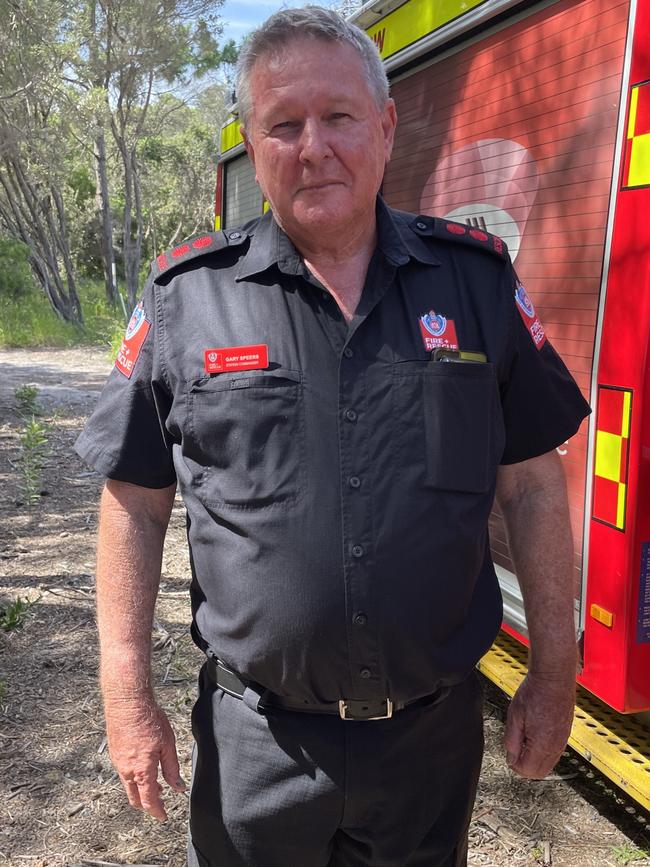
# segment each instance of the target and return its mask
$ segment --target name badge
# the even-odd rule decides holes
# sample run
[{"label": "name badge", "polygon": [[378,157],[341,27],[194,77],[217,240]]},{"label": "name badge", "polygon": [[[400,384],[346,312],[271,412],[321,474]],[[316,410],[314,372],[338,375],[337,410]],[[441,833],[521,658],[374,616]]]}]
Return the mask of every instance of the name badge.
[{"label": "name badge", "polygon": [[264,344],[208,349],[204,350],[205,370],[208,374],[244,370],[263,369],[268,368],[268,345]]}]

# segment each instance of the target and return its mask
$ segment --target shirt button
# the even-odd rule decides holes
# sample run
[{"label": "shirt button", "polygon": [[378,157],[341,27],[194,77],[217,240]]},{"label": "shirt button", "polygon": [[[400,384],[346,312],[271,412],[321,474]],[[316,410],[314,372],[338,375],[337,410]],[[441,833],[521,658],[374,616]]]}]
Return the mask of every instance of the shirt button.
[{"label": "shirt button", "polygon": [[353,410],[351,409],[347,409],[344,414],[346,419],[347,420],[351,422],[355,422],[357,419],[357,413]]},{"label": "shirt button", "polygon": [[416,227],[420,230],[425,230],[427,227],[426,223],[423,222],[423,221],[419,221],[416,223]]},{"label": "shirt button", "polygon": [[241,238],[241,233],[236,231],[232,232],[228,235],[229,239],[234,240]]},{"label": "shirt button", "polygon": [[364,554],[364,548],[359,545],[354,545],[351,549],[352,556],[356,558],[361,558]]},{"label": "shirt button", "polygon": [[360,669],[359,673],[361,678],[365,679],[369,679],[372,675],[372,673],[370,669],[365,667]]},{"label": "shirt button", "polygon": [[367,623],[367,616],[364,612],[359,612],[354,616],[353,621],[354,625],[361,627],[365,626]]},{"label": "shirt button", "polygon": [[354,354],[353,350],[349,347],[346,346],[343,351],[343,355],[347,358],[351,358]]},{"label": "shirt button", "polygon": [[350,487],[355,488],[355,489],[360,487],[361,483],[361,481],[359,477],[355,476],[351,476],[348,481]]}]

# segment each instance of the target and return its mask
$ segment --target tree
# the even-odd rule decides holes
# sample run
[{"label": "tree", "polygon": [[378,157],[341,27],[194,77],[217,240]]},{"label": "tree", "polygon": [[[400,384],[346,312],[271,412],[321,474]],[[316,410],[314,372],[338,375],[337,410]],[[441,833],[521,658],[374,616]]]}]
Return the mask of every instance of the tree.
[{"label": "tree", "polygon": [[[220,91],[211,78],[221,63],[232,63],[236,56],[234,43],[218,46],[220,0],[89,0],[71,5],[62,0],[0,0],[0,60],[0,231],[28,245],[31,267],[58,314],[69,321],[82,321],[81,308],[76,288],[76,272],[80,263],[86,272],[94,269],[82,255],[91,249],[103,273],[107,296],[114,303],[118,298],[114,275],[115,264],[122,264],[129,298],[135,300],[144,245],[149,238],[155,244],[202,222],[206,199],[203,194],[190,203],[180,184],[168,185],[174,201],[162,203],[149,179],[179,169],[183,153],[193,158],[185,178],[195,191],[205,186],[198,174],[214,169],[209,155],[217,148],[192,101],[198,80]],[[155,165],[149,160],[146,142],[162,141],[162,161]],[[100,244],[87,243],[92,233],[98,234]],[[157,213],[164,217],[157,228]]]},{"label": "tree", "polygon": [[62,193],[65,156],[61,148],[61,131],[53,85],[62,65],[45,47],[55,41],[62,14],[62,5],[54,0],[32,0],[19,4],[1,0],[0,17],[9,24],[0,31],[0,222],[6,234],[28,245],[30,266],[57,314],[67,321],[81,322],[82,318],[69,242],[68,223]]},{"label": "tree", "polygon": [[214,183],[216,176],[216,137],[222,123],[227,117],[225,85],[214,84],[203,90],[191,105],[172,94],[162,98],[152,107],[149,127],[152,134],[141,140],[137,154],[140,166],[146,233],[152,252],[171,246],[180,239],[212,227],[214,212]]},{"label": "tree", "polygon": [[139,144],[149,136],[150,116],[161,90],[187,87],[191,78],[204,76],[224,62],[231,62],[236,54],[232,41],[220,49],[216,37],[221,32],[217,12],[224,0],[111,0],[87,0],[78,4],[70,14],[71,28],[66,39],[72,47],[69,60],[73,72],[69,79],[88,96],[92,106],[93,136],[105,279],[110,298],[113,293],[110,256],[111,229],[107,166],[106,129],[110,130],[121,164],[121,190],[123,198],[122,229],[122,247],[125,278],[129,298],[133,303],[137,295],[145,227],[141,164]]}]

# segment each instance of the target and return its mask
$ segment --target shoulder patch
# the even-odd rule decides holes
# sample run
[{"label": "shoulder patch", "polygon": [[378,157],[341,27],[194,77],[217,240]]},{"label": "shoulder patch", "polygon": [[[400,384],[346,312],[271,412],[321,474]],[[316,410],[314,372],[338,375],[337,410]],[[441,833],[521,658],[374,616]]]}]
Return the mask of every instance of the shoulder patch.
[{"label": "shoulder patch", "polygon": [[225,248],[243,243],[248,236],[246,232],[234,229],[230,231],[222,231],[203,234],[187,240],[165,252],[158,255],[152,264],[152,271],[154,280],[164,273],[170,272],[176,266],[187,262],[200,256],[216,252]]},{"label": "shoulder patch", "polygon": [[417,234],[432,237],[446,241],[465,243],[494,254],[504,259],[508,259],[508,251],[506,243],[500,238],[479,228],[439,218],[426,216],[419,216],[411,223],[411,227]]}]

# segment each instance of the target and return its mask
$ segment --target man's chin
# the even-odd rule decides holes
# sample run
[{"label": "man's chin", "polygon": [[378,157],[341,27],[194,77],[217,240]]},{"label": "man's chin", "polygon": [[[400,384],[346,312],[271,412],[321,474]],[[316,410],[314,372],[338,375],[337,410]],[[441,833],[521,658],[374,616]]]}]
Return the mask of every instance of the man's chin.
[{"label": "man's chin", "polygon": [[316,203],[308,205],[301,205],[293,209],[292,222],[303,230],[318,232],[330,233],[347,224],[353,216],[352,207],[334,206],[330,203]]}]

